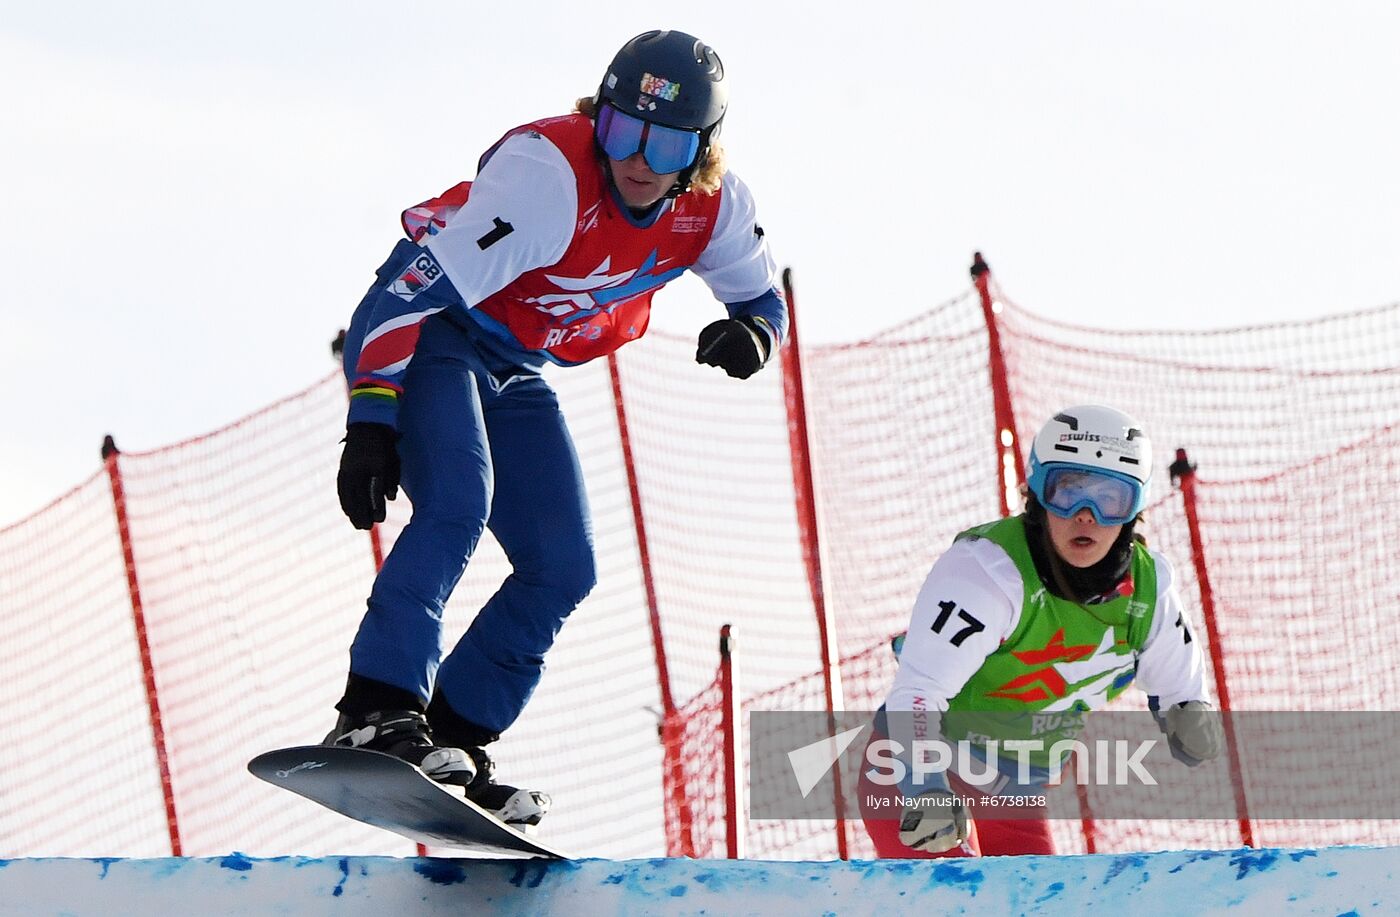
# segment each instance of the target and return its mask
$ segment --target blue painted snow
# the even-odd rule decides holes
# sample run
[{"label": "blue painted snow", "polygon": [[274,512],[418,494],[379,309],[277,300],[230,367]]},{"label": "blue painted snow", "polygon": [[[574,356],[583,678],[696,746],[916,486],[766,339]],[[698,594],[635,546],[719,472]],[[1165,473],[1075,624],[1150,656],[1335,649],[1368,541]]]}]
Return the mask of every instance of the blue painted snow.
[{"label": "blue painted snow", "polygon": [[552,914],[633,913],[690,915],[903,913],[1054,915],[1105,911],[1149,915],[1233,913],[1361,915],[1400,914],[1400,848],[1345,847],[1310,850],[1179,851],[1150,854],[903,861],[796,862],[659,859],[624,861],[588,860],[568,861],[366,857],[256,858],[237,853],[215,858],[0,860],[0,911],[7,913],[115,914],[124,913],[415,914]]}]

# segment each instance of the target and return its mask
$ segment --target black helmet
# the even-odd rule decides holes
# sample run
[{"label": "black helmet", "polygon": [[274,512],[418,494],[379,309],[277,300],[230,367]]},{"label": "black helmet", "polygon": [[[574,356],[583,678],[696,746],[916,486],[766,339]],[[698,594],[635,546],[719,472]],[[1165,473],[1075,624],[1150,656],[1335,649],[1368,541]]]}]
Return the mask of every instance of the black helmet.
[{"label": "black helmet", "polygon": [[695,37],[682,32],[653,30],[631,39],[617,52],[599,87],[598,101],[611,103],[617,109],[654,123],[702,132],[702,147],[717,135],[727,106],[727,90],[722,62],[714,50]]}]

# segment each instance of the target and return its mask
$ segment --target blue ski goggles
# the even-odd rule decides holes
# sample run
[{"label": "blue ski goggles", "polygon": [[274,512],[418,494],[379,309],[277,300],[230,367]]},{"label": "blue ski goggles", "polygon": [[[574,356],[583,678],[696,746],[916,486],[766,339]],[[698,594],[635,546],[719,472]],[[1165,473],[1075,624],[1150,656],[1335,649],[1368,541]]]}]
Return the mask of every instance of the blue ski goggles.
[{"label": "blue ski goggles", "polygon": [[1099,525],[1109,526],[1127,524],[1140,512],[1145,501],[1144,487],[1134,479],[1105,470],[1097,470],[1069,465],[1052,464],[1037,467],[1032,475],[1042,478],[1031,485],[1047,510],[1065,518],[1072,518],[1082,509],[1088,508]]},{"label": "blue ski goggles", "polygon": [[596,139],[606,155],[613,160],[624,160],[641,150],[647,165],[654,173],[663,174],[680,172],[694,164],[700,152],[701,132],[670,127],[646,121],[621,111],[609,104],[603,104],[598,112],[595,129]]}]

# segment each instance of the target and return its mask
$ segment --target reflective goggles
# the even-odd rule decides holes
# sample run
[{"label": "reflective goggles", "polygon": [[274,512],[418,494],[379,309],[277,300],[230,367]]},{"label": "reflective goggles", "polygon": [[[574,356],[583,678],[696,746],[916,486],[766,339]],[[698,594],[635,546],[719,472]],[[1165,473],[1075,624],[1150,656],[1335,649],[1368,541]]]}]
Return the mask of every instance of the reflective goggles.
[{"label": "reflective goggles", "polygon": [[605,103],[598,112],[595,130],[596,140],[611,160],[624,160],[641,150],[648,166],[653,173],[664,174],[680,172],[694,164],[700,151],[701,138],[699,132],[652,123],[623,112]]},{"label": "reflective goggles", "polygon": [[1121,525],[1131,521],[1141,509],[1143,487],[1136,480],[1107,471],[1092,470],[1073,466],[1051,465],[1043,468],[1044,478],[1042,503],[1048,511],[1065,518],[1073,518],[1081,509],[1088,508],[1098,524],[1106,526]]}]

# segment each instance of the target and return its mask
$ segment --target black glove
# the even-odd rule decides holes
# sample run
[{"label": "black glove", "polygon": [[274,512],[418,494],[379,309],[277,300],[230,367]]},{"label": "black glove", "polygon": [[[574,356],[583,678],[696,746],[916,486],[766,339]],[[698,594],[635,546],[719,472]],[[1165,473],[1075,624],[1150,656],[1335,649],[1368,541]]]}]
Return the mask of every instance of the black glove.
[{"label": "black glove", "polygon": [[738,319],[726,319],[711,323],[700,332],[696,357],[697,363],[722,367],[731,378],[747,379],[766,363],[768,352],[765,335],[751,318],[745,317]]},{"label": "black glove", "polygon": [[348,425],[337,481],[338,491],[341,507],[356,529],[368,530],[375,523],[384,521],[386,514],[386,501],[397,497],[400,474],[400,463],[396,447],[397,433],[384,423],[356,422]]}]

